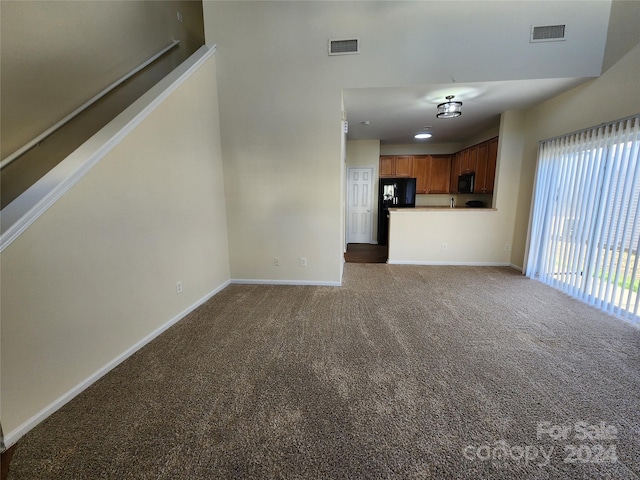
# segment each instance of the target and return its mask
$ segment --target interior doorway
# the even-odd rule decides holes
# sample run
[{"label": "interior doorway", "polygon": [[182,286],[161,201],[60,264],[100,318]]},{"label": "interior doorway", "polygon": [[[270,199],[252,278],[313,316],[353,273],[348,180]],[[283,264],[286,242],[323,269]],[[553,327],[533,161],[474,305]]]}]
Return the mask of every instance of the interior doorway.
[{"label": "interior doorway", "polygon": [[373,168],[369,167],[347,168],[347,210],[346,214],[347,220],[347,244],[370,244],[372,239],[373,201]]},{"label": "interior doorway", "polygon": [[386,263],[388,256],[388,245],[373,244],[373,224],[376,209],[374,204],[377,200],[377,188],[374,188],[374,167],[348,167],[347,172],[347,183],[346,236],[347,244],[344,257],[346,262],[355,263]]},{"label": "interior doorway", "polygon": [[347,250],[345,254],[345,262],[354,263],[386,263],[388,258],[388,245],[366,244],[356,244],[352,243],[347,245]]}]

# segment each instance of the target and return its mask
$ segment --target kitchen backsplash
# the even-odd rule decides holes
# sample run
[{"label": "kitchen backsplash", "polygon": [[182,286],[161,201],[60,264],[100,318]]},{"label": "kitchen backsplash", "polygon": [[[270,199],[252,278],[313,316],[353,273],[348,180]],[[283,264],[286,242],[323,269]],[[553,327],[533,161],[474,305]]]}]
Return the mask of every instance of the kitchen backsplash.
[{"label": "kitchen backsplash", "polygon": [[493,196],[489,194],[432,194],[426,195],[416,195],[416,206],[450,206],[451,198],[452,196],[456,207],[463,207],[468,200],[479,200],[485,203],[485,207],[491,208]]}]

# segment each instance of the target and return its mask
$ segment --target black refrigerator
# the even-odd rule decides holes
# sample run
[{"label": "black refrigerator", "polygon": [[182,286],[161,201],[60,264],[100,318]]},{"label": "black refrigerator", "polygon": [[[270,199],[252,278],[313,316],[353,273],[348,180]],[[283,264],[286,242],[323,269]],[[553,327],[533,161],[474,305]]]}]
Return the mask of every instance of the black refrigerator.
[{"label": "black refrigerator", "polygon": [[387,245],[388,241],[389,215],[389,208],[411,208],[415,207],[416,184],[416,178],[384,178],[379,180],[378,217],[378,245]]}]

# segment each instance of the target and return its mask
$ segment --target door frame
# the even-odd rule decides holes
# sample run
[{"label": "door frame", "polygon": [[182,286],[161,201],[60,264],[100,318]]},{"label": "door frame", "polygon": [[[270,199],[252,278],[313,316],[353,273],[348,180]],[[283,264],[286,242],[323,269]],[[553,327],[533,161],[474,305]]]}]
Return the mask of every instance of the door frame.
[{"label": "door frame", "polygon": [[376,183],[373,176],[375,172],[375,168],[372,166],[347,166],[346,196],[345,215],[346,220],[345,241],[345,250],[347,245],[349,242],[350,220],[348,212],[351,198],[351,178],[350,171],[355,169],[362,170],[369,170],[370,174],[370,186],[371,206],[369,214],[369,230],[368,234],[369,238],[368,243],[373,244],[373,227],[374,211],[376,204],[377,192]]}]

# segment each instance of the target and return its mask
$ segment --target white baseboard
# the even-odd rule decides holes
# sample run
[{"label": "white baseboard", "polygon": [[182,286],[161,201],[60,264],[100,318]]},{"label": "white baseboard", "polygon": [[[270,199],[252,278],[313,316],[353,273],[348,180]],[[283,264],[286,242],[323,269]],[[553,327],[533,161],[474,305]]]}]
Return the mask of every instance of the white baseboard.
[{"label": "white baseboard", "polygon": [[211,298],[230,284],[230,281],[226,281],[211,292],[203,297],[158,328],[130,347],[77,385],[19,426],[5,435],[3,440],[5,448],[8,448],[15,444],[20,438],[79,394],[125,360],[179,321],[191,312]]},{"label": "white baseboard", "polygon": [[509,266],[510,267],[513,269],[517,270],[524,274],[524,272],[523,267],[510,263]]},{"label": "white baseboard", "polygon": [[283,280],[261,279],[232,279],[231,282],[233,284],[247,284],[270,285],[292,285],[315,286],[342,286],[341,282],[330,282],[298,280]]}]

